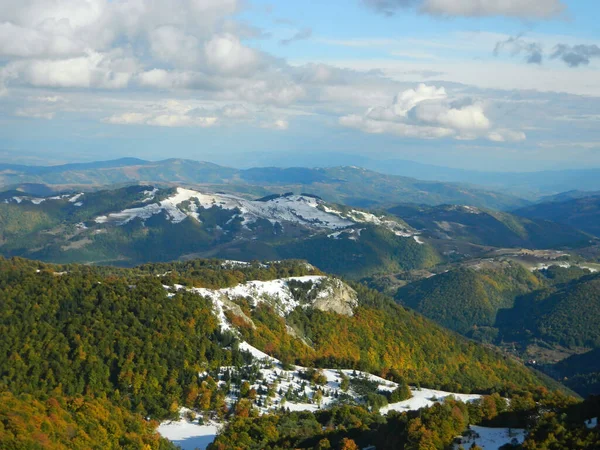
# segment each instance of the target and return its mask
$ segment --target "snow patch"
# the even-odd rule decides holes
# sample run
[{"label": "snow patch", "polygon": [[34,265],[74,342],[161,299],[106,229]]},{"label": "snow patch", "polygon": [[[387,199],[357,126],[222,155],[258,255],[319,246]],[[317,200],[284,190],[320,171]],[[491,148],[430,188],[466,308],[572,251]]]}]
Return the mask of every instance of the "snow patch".
[{"label": "snow patch", "polygon": [[326,277],[322,276],[302,276],[271,280],[272,281],[250,281],[233,287],[220,289],[216,290],[203,288],[191,288],[192,292],[210,298],[218,309],[223,307],[223,299],[245,298],[250,299],[253,306],[266,301],[270,303],[281,316],[286,316],[301,304],[294,297],[288,284],[289,281],[298,281],[304,283],[313,283],[312,289],[317,288]]},{"label": "snow patch", "polygon": [[423,388],[418,389],[412,388],[412,398],[401,402],[389,404],[388,406],[381,408],[380,413],[385,414],[391,411],[404,411],[417,410],[425,407],[429,407],[438,402],[444,401],[447,397],[452,397],[463,402],[471,402],[480,399],[482,395],[474,394],[461,394],[451,393],[443,391]]},{"label": "snow patch", "polygon": [[75,203],[77,206],[78,201],[84,194],[85,193],[80,193],[75,195],[68,200],[71,203]]},{"label": "snow patch", "polygon": [[461,444],[454,443],[453,449],[457,449],[461,446],[466,449],[471,447],[474,443],[485,450],[497,450],[507,444],[522,444],[527,436],[527,430],[515,428],[491,428],[471,425],[465,436],[461,437]]},{"label": "snow patch", "polygon": [[209,444],[213,442],[219,430],[218,424],[210,421],[208,424],[200,425],[196,421],[190,422],[185,416],[190,410],[186,408],[181,408],[180,413],[180,419],[176,421],[163,422],[159,426],[156,431],[163,437],[177,445],[183,450],[205,450]]}]

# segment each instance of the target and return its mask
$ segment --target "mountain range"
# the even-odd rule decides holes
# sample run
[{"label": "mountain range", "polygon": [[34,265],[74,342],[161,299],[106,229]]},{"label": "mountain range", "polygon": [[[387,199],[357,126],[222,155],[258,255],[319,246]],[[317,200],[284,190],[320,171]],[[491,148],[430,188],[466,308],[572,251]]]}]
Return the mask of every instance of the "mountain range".
[{"label": "mountain range", "polygon": [[268,167],[240,170],[204,162],[176,159],[153,162],[130,158],[119,160],[43,167],[0,164],[0,185],[34,194],[44,194],[49,186],[56,191],[80,188],[91,189],[110,185],[142,182],[185,185],[242,194],[246,193],[258,197],[273,193],[304,192],[317,195],[328,201],[363,207],[409,202],[434,205],[443,203],[462,204],[500,209],[514,209],[530,203],[512,195],[495,192],[478,187],[461,184],[419,180],[412,178],[383,174],[353,166],[318,168],[284,168]]}]

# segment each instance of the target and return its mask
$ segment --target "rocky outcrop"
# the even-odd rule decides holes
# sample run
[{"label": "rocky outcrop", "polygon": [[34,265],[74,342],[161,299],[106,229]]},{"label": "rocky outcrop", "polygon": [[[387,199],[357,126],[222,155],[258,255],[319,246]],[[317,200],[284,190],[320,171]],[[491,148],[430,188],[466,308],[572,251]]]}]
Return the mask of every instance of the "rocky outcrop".
[{"label": "rocky outcrop", "polygon": [[351,316],[354,314],[354,310],[358,304],[356,291],[338,279],[330,278],[322,282],[317,296],[312,305],[314,308],[322,311],[333,312],[342,315]]}]

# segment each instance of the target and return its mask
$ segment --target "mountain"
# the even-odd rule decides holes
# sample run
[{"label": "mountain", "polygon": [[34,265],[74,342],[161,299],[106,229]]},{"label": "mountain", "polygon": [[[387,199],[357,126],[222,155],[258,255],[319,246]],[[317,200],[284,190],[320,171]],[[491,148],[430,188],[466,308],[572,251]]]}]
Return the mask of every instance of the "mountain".
[{"label": "mountain", "polygon": [[588,197],[594,197],[600,195],[600,191],[590,191],[574,190],[563,192],[558,194],[547,196],[542,197],[538,199],[536,203],[556,203],[585,198]]},{"label": "mountain", "polygon": [[411,226],[436,239],[462,241],[480,245],[499,247],[552,248],[585,246],[590,243],[591,236],[571,226],[554,222],[544,218],[528,219],[512,214],[467,206],[453,205],[427,206],[421,205],[399,205],[387,210],[407,223]]},{"label": "mountain", "polygon": [[532,219],[550,220],[559,223],[569,225],[587,232],[596,236],[600,236],[600,196],[590,196],[588,197],[576,198],[564,201],[535,204],[513,211],[514,214]]},{"label": "mountain", "polygon": [[353,165],[385,174],[448,183],[459,183],[483,186],[487,189],[514,195],[535,202],[541,197],[552,196],[558,193],[575,190],[584,191],[600,191],[600,168],[584,169],[561,169],[521,172],[476,170],[443,166],[434,162],[425,163],[402,159],[380,159],[370,158],[363,155],[322,150],[322,151],[307,151],[290,153],[280,152],[265,152],[240,155],[235,165],[239,167],[251,167],[264,166],[287,167],[295,166],[308,167],[336,167],[341,160],[347,165]]},{"label": "mountain", "polygon": [[496,268],[475,270],[470,268],[463,268],[452,270],[408,284],[397,291],[395,298],[401,304],[411,308],[432,319],[446,327],[466,335],[472,335],[491,342],[495,335],[485,336],[486,327],[493,327],[496,321],[496,315],[500,309],[512,307],[517,296],[544,287],[543,281],[520,264],[507,262],[498,265]]},{"label": "mountain", "polygon": [[600,191],[600,168],[583,169],[549,170],[530,172],[505,172],[483,171],[444,167],[432,164],[425,164],[412,161],[391,159],[382,161],[366,160],[360,162],[361,166],[388,174],[442,182],[464,183],[482,186],[498,191],[508,193],[531,200],[535,200],[539,197],[553,195],[563,192],[576,190],[581,191]]},{"label": "mountain", "polygon": [[[363,370],[407,382],[462,392],[498,392],[515,396],[537,385],[558,386],[515,361],[452,333],[359,284],[349,286],[301,261],[245,264],[214,260],[198,260],[169,264],[149,264],[132,269],[75,265],[57,266],[18,258],[0,261],[0,327],[2,331],[0,369],[2,375],[0,443],[26,449],[32,438],[54,446],[71,438],[68,448],[89,448],[89,438],[124,448],[171,448],[150,429],[156,419],[178,419],[182,413],[192,421],[197,414],[205,421],[255,417],[286,380],[266,378],[281,372],[290,377],[304,376],[303,393],[333,395],[318,370],[298,372],[291,364],[337,369]],[[327,370],[333,380],[349,377],[351,392],[372,392],[369,379]],[[282,362],[275,370],[267,364],[270,356],[277,356]],[[290,405],[302,404],[295,391],[289,391]],[[348,395],[346,401],[363,408]]]},{"label": "mountain", "polygon": [[153,162],[127,158],[122,160],[45,167],[0,165],[0,185],[24,191],[32,185],[46,184],[57,189],[80,188],[90,189],[108,185],[145,182],[149,183],[180,184],[241,193],[251,193],[256,196],[293,191],[319,195],[328,201],[342,203],[360,207],[407,202],[430,204],[453,203],[501,209],[509,209],[524,206],[529,203],[517,197],[486,190],[475,186],[419,180],[411,178],[383,174],[352,166],[321,168],[281,168],[269,167],[240,170],[204,162],[176,159]]},{"label": "mountain", "polygon": [[117,263],[121,265],[132,265],[150,261],[165,261],[198,256],[211,257],[217,256],[237,260],[303,258],[329,271],[355,278],[386,270],[406,270],[434,266],[440,259],[433,247],[418,239],[418,233],[402,221],[391,216],[377,215],[354,208],[327,203],[315,196],[286,194],[251,200],[231,194],[202,192],[183,188],[160,189],[149,186],[132,186],[120,189],[44,197],[17,195],[12,191],[4,193],[0,205],[0,253],[9,256],[24,256],[55,262]]},{"label": "mountain", "polygon": [[597,325],[600,318],[600,274],[592,274],[569,282],[534,292],[517,298],[513,307],[499,312],[495,326],[501,329],[505,340],[524,340],[539,339],[549,343],[558,344],[568,347],[600,347],[600,330]]}]

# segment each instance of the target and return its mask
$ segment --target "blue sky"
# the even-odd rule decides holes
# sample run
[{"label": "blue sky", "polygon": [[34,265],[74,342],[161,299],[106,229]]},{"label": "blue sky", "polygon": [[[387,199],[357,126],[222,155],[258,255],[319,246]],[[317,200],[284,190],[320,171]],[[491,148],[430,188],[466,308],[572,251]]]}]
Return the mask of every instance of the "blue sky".
[{"label": "blue sky", "polygon": [[366,160],[408,160],[480,170],[534,170],[600,166],[600,32],[596,22],[600,9],[596,1],[526,0],[365,0],[303,1],[179,0],[160,2],[125,0],[35,0],[22,4],[0,0],[0,162],[43,164],[134,156],[150,159],[182,157],[235,166],[356,164]]}]

